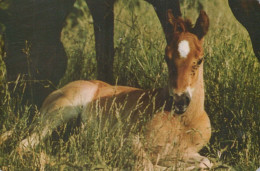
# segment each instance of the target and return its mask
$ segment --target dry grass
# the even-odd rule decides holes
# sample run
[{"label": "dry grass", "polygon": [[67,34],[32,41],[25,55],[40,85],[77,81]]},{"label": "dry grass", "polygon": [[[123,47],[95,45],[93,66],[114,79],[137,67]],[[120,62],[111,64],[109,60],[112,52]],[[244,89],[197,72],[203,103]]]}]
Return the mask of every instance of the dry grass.
[{"label": "dry grass", "polygon": [[[210,117],[213,128],[213,135],[209,145],[201,152],[220,165],[228,165],[227,170],[256,170],[260,165],[260,136],[260,104],[260,67],[253,53],[250,41],[247,32],[234,18],[225,0],[216,0],[212,1],[200,0],[209,16],[211,23],[210,30],[205,39],[204,47],[205,55],[204,73],[206,92],[205,108]],[[44,142],[36,149],[22,158],[16,153],[12,151],[20,140],[27,134],[28,118],[32,113],[38,113],[31,110],[33,106],[19,106],[19,97],[10,97],[5,83],[1,81],[1,99],[3,106],[0,107],[1,119],[1,133],[14,128],[12,139],[0,146],[0,169],[5,170],[37,170],[44,166],[46,170],[92,170],[97,169],[110,170],[114,168],[131,170],[135,159],[131,151],[131,147],[123,135],[123,128],[119,126],[111,133],[109,125],[101,130],[98,120],[86,126],[86,130],[77,129],[67,134],[71,123],[55,133],[55,137]],[[167,69],[164,59],[164,52],[165,42],[163,33],[156,15],[151,6],[142,1],[139,7],[129,9],[125,4],[118,2],[115,9],[115,52],[114,72],[120,84],[145,88],[163,87],[167,82]],[[69,16],[67,26],[63,29],[62,40],[70,59],[66,74],[61,81],[60,86],[77,79],[96,79],[96,66],[94,46],[94,40],[92,20],[85,3],[79,0],[75,6],[77,10]],[[186,0],[182,5],[183,14],[194,21],[199,12],[195,9],[190,9],[190,1]],[[49,160],[48,164],[44,165],[44,154],[48,154]],[[4,74],[4,67],[1,63],[1,70]],[[192,6],[199,7],[197,2]]]}]

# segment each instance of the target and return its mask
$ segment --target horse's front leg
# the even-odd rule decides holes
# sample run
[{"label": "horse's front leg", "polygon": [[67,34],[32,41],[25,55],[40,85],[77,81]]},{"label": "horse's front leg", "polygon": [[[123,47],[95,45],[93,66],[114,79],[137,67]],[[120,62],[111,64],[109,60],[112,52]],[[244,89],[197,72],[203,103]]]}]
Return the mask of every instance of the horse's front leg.
[{"label": "horse's front leg", "polygon": [[139,136],[135,136],[130,140],[132,140],[133,150],[134,153],[137,157],[137,162],[136,162],[134,170],[155,171],[153,170],[160,171],[165,170],[166,168],[161,166],[155,165],[153,164],[149,158],[149,156],[144,149],[142,142],[140,140]]},{"label": "horse's front leg", "polygon": [[202,156],[198,153],[190,153],[186,155],[184,155],[183,159],[185,163],[186,170],[200,169],[204,170],[206,169],[210,169],[213,165],[211,161],[206,157]]}]

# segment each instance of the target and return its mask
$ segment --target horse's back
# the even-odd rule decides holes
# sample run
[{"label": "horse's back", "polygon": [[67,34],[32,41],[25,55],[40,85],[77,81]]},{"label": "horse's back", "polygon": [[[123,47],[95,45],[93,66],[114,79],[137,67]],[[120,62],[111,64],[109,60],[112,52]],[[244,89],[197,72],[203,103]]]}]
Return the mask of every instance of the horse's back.
[{"label": "horse's back", "polygon": [[80,81],[75,81],[70,83],[59,89],[51,93],[45,100],[41,108],[41,113],[51,112],[52,111],[63,107],[72,106],[77,106],[84,105],[89,102],[92,101],[99,87],[97,83],[94,83],[90,81],[78,80]]},{"label": "horse's back", "polygon": [[41,108],[41,113],[46,113],[63,107],[74,106],[74,107],[87,105],[90,102],[103,98],[108,98],[124,93],[129,93],[133,91],[139,90],[139,89],[131,87],[125,86],[113,86],[109,84],[102,81],[97,80],[93,80],[89,81],[79,80],[80,81],[75,81],[70,83],[59,89],[51,93],[45,100]]}]

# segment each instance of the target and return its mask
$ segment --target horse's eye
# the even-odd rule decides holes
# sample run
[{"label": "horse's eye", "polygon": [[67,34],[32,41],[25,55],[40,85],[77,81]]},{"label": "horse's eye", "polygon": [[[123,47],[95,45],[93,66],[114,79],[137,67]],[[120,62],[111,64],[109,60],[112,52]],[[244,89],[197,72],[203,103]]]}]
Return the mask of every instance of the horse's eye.
[{"label": "horse's eye", "polygon": [[176,31],[181,32],[182,32],[182,27],[179,25],[177,25],[177,27]]},{"label": "horse's eye", "polygon": [[167,63],[171,61],[170,60],[173,58],[171,56],[165,55],[165,59]]},{"label": "horse's eye", "polygon": [[197,65],[199,65],[203,62],[204,58],[202,58],[198,60]]}]

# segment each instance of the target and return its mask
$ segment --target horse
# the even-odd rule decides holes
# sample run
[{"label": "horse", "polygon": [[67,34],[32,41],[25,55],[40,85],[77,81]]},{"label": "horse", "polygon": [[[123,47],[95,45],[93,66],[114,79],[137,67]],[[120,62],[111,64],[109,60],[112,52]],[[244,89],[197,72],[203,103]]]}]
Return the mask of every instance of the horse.
[{"label": "horse", "polygon": [[[157,166],[161,166],[165,167],[172,166],[182,161],[185,163],[192,163],[200,168],[206,168],[211,166],[209,160],[198,153],[209,141],[211,134],[211,127],[209,118],[204,109],[204,92],[203,69],[203,40],[208,30],[209,24],[209,19],[205,11],[201,11],[193,28],[190,20],[179,17],[174,17],[170,9],[168,12],[168,21],[172,26],[171,39],[165,49],[165,58],[168,68],[168,83],[166,87],[149,90],[145,90],[137,88],[117,85],[113,86],[107,83],[101,81],[95,80],[86,81],[82,80],[72,82],[53,92],[46,98],[40,110],[41,114],[40,122],[33,128],[29,136],[22,140],[18,146],[18,151],[26,151],[37,146],[42,141],[52,134],[54,129],[63,124],[67,123],[72,119],[80,116],[83,122],[87,122],[98,117],[97,113],[102,116],[102,121],[111,117],[111,110],[117,112],[121,117],[122,122],[128,122],[128,125],[141,124],[137,129],[145,137],[143,142],[137,135],[132,138],[133,152],[138,158],[137,169],[152,170]],[[142,116],[148,119],[144,122],[139,122]],[[112,122],[116,125],[117,121]]]},{"label": "horse", "polygon": [[[8,3],[8,5],[4,4],[3,6],[10,6],[9,10],[0,9],[0,20],[5,26],[5,48],[7,57],[4,59],[6,66],[8,82],[16,82],[18,75],[23,75],[23,79],[29,82],[24,92],[24,105],[28,100],[28,105],[32,103],[40,106],[46,97],[55,88],[65,72],[67,64],[67,57],[60,37],[62,29],[68,15],[73,9],[74,0],[68,0],[64,1],[58,0],[54,0],[36,1],[26,0],[21,2],[0,2],[3,3]],[[88,6],[93,19],[93,23],[95,36],[95,47],[97,63],[97,79],[114,84],[113,68],[114,54],[114,5],[117,0],[85,0]],[[258,0],[228,0],[230,8],[237,19],[247,30],[251,39],[255,55],[260,61],[259,23],[259,16],[260,5]],[[166,18],[167,10],[170,8],[175,16],[181,16],[180,4],[180,0],[144,0],[153,6],[163,29],[167,43],[169,43],[168,35],[172,29]],[[30,49],[30,63],[27,54],[20,50],[26,48]],[[33,83],[29,80],[41,80]],[[9,86],[11,91],[16,86]],[[27,42],[26,46],[23,42]]]}]

